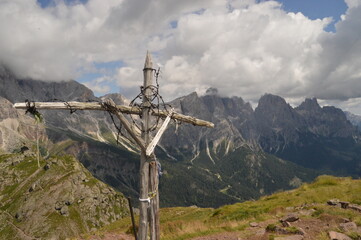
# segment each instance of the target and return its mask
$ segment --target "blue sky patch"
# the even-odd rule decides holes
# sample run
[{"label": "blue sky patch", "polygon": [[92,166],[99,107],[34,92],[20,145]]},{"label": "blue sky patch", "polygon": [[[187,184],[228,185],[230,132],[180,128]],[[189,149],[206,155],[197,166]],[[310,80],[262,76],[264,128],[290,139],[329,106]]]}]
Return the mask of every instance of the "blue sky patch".
[{"label": "blue sky patch", "polygon": [[346,3],[342,0],[276,0],[283,4],[283,9],[288,12],[296,12],[294,13],[300,12],[304,15],[313,20],[316,19],[321,19],[327,17],[332,17],[334,21],[324,30],[335,32],[335,24],[340,20],[340,16],[347,11],[347,7]]},{"label": "blue sky patch", "polygon": [[[56,1],[54,0],[37,0],[38,4],[43,8],[50,7],[56,5]],[[68,5],[70,5],[79,3],[84,4],[88,2],[88,0],[62,0]]]}]

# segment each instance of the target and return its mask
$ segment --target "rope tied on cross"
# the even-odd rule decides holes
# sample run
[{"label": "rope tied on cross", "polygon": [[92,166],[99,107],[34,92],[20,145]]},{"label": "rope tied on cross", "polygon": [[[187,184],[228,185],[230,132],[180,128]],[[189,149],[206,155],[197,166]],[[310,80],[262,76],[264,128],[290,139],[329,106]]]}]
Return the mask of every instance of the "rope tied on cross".
[{"label": "rope tied on cross", "polygon": [[36,121],[37,122],[39,123],[43,121],[43,117],[40,112],[37,111],[36,106],[34,101],[29,101],[27,98],[25,101],[27,108],[25,114],[29,113],[33,115]]}]

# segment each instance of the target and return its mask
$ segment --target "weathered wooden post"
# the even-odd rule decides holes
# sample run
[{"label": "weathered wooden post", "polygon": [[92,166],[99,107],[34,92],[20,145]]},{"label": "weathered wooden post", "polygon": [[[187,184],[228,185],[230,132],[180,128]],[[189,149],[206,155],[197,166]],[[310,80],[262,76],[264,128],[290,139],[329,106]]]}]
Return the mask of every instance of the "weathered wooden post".
[{"label": "weathered wooden post", "polygon": [[[160,240],[159,210],[158,173],[158,166],[154,152],[155,148],[171,119],[177,120],[183,122],[190,123],[197,126],[203,126],[213,128],[215,124],[203,120],[170,111],[151,111],[152,90],[153,68],[151,58],[149,52],[147,54],[143,71],[144,75],[144,81],[142,91],[142,103],[140,107],[116,105],[110,98],[103,102],[39,102],[15,103],[14,107],[20,109],[28,109],[71,110],[98,110],[107,111],[118,118],[132,139],[136,142],[140,149],[141,160],[140,165],[140,194],[139,198],[140,204],[140,216],[139,223],[138,240],[146,240],[148,236],[148,225],[150,228],[150,236],[151,240]],[[142,133],[140,138],[123,114],[141,115],[142,119]],[[153,140],[151,141],[150,132],[150,120],[151,116],[159,117],[165,120]]]},{"label": "weathered wooden post", "polygon": [[[145,240],[147,236],[148,220],[148,210],[151,206],[148,191],[149,193],[149,166],[150,158],[147,156],[145,151],[141,151],[140,174],[140,210],[139,231],[138,236],[140,240]],[[150,123],[150,108],[151,104],[150,100],[152,92],[150,87],[152,85],[153,71],[151,58],[148,51],[147,53],[145,63],[143,71],[144,77],[143,90],[142,109],[142,138],[144,142],[145,146],[148,146],[150,137],[149,135]]]},{"label": "weathered wooden post", "polygon": [[[150,235],[152,240],[160,240],[160,233],[159,212],[159,194],[158,187],[159,183],[158,174],[158,167],[157,163],[155,159],[152,159],[151,163],[150,161],[149,176],[150,182],[149,187],[149,191],[152,193],[151,206],[149,219],[150,223]],[[156,157],[153,154],[154,158]]]}]

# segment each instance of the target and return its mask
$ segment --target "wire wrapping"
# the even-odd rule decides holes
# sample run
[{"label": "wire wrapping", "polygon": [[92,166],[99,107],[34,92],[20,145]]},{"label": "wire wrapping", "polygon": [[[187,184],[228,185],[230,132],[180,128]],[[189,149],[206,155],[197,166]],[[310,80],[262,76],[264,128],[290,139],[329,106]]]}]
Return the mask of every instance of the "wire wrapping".
[{"label": "wire wrapping", "polygon": [[55,102],[63,102],[67,107],[70,111],[70,114],[72,114],[76,112],[77,110],[78,109],[73,109],[69,103],[70,102],[60,99],[54,98],[48,101]]},{"label": "wire wrapping", "polygon": [[[158,80],[160,76],[161,70],[160,72],[160,68],[156,69],[150,69],[154,72],[155,82],[156,80],[156,85],[150,85],[145,88],[142,85],[140,88],[140,93],[130,102],[129,106],[133,108],[134,107],[141,108],[139,109],[149,108],[151,113],[158,113],[157,115],[159,116],[159,112],[163,109],[168,113],[169,112],[168,108],[171,108],[171,105],[166,103],[165,102],[162,96],[160,95],[159,90],[159,84]],[[157,129],[160,121],[160,117],[157,117],[154,124],[148,129],[148,132],[151,132]],[[132,121],[135,127],[136,126],[139,130],[143,131],[141,127],[137,123],[135,119],[131,116]],[[149,98],[146,94],[146,90],[150,90],[151,94],[149,94]],[[137,100],[143,100],[142,103],[137,103]],[[150,103],[150,105],[145,105],[144,102]],[[142,115],[139,116],[142,118]]]}]

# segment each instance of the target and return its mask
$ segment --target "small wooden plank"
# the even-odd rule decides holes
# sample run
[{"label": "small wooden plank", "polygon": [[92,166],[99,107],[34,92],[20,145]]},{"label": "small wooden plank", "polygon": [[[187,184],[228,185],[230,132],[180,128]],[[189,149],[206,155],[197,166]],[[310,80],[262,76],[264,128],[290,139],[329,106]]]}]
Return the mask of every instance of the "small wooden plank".
[{"label": "small wooden plank", "polygon": [[155,136],[151,142],[148,146],[146,150],[146,155],[149,156],[152,154],[161,137],[166,129],[171,119],[172,113],[173,115],[174,110],[172,109],[169,113],[165,120],[164,121],[162,125]]},{"label": "small wooden plank", "polygon": [[[98,102],[76,102],[70,101],[72,102],[35,102],[35,107],[39,110],[43,109],[62,110],[70,109],[75,110],[104,110],[102,103]],[[177,113],[173,113],[171,118],[179,121],[188,123],[192,124],[196,126],[202,126],[210,128],[214,128],[214,124],[210,122],[181,114]],[[115,106],[119,111],[123,113],[130,114],[141,115],[142,111],[139,107],[132,107],[120,105]],[[164,119],[167,117],[168,113],[167,111],[153,111],[151,115],[160,117]],[[14,107],[18,109],[27,109],[28,107],[26,103],[14,103]]]}]

